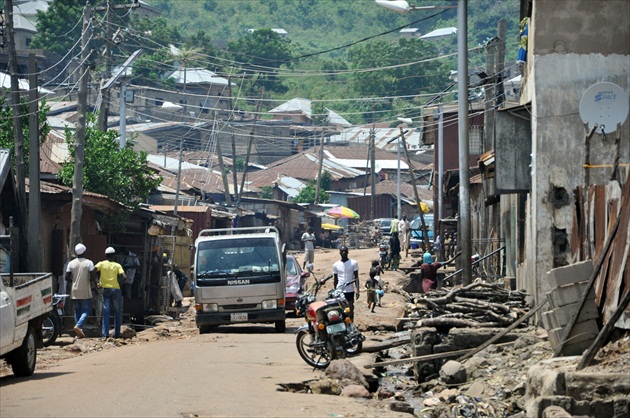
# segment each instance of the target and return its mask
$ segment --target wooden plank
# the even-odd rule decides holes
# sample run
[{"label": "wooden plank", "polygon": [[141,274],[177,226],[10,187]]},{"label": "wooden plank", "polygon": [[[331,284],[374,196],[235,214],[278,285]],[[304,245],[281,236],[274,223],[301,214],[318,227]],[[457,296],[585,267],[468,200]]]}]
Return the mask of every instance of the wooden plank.
[{"label": "wooden plank", "polygon": [[[605,257],[599,257],[598,261],[594,266],[594,268],[585,290],[579,306],[567,327],[566,327],[558,345],[554,351],[554,356],[558,356],[562,351],[566,342],[572,331],[583,308],[588,295],[594,284],[595,280],[599,274],[601,268]],[[620,222],[621,216],[616,219],[602,251],[603,256],[607,254],[611,244],[613,241],[617,232]],[[624,188],[623,197],[624,204],[621,206],[625,208],[630,204],[630,181],[627,180]]]},{"label": "wooden plank", "polygon": [[[402,359],[380,362],[375,363],[363,366],[367,369],[372,369],[385,366],[408,363],[413,362],[411,363],[434,360],[445,358],[453,357],[464,354],[477,349],[474,349],[467,349],[451,351],[442,353],[438,353]],[[515,342],[508,342],[504,343],[496,344],[498,346],[502,346],[513,345]]]},{"label": "wooden plank", "polygon": [[457,359],[460,362],[465,360],[477,353],[496,341],[514,329],[518,326],[523,322],[528,319],[532,316],[544,306],[545,306],[547,302],[547,297],[542,302],[538,304],[535,308],[531,310],[525,315],[517,320],[508,327],[503,330],[477,348]]},{"label": "wooden plank", "polygon": [[614,325],[630,302],[630,289],[627,289],[625,296],[618,306],[613,315],[600,332],[595,340],[584,354],[580,362],[577,367],[578,371],[588,366],[601,346],[607,341],[610,334],[614,328]]}]

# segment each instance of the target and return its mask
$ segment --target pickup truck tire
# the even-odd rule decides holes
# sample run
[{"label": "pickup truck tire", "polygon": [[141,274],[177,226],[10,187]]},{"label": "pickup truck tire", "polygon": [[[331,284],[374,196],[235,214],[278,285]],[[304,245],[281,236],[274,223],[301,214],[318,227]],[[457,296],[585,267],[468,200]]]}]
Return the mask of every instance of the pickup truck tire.
[{"label": "pickup truck tire", "polygon": [[275,325],[275,329],[276,333],[285,333],[286,331],[286,323],[283,319],[282,321],[276,321],[274,325]]},{"label": "pickup truck tire", "polygon": [[12,367],[14,375],[20,377],[31,376],[34,372],[36,364],[36,359],[37,355],[35,334],[33,328],[29,326],[25,337],[21,346],[11,353],[8,359]]}]

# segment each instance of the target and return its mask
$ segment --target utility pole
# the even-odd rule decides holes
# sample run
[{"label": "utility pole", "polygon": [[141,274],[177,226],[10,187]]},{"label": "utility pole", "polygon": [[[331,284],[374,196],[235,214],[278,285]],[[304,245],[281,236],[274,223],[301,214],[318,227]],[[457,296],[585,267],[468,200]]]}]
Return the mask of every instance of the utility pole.
[{"label": "utility pole", "polygon": [[469,148],[469,115],[468,107],[469,103],[468,90],[469,79],[468,75],[467,16],[467,0],[457,0],[457,12],[458,62],[457,66],[458,80],[458,130],[459,194],[459,236],[456,244],[461,251],[462,275],[462,285],[469,285],[472,281],[472,267],[471,263],[472,249],[472,233],[471,222]]},{"label": "utility pole", "polygon": [[[234,128],[232,128],[231,135],[232,157],[232,162],[233,182],[233,186],[234,188],[238,184],[238,180],[236,166],[236,161],[237,157],[236,152],[236,146],[235,141]],[[236,194],[234,197],[236,198]]]},{"label": "utility pole", "polygon": [[253,123],[252,130],[250,133],[250,137],[248,145],[246,157],[243,170],[243,174],[241,180],[241,184],[240,188],[237,192],[236,207],[238,208],[240,205],[240,201],[241,199],[248,167],[251,150],[254,140],[255,133],[256,127],[256,121],[258,120],[260,112],[262,105],[262,101],[264,97],[264,86],[261,90],[261,97],[258,103],[257,102],[255,117]]},{"label": "utility pole", "polygon": [[[105,12],[105,49],[104,53],[106,69],[105,79],[111,77],[112,63],[112,45],[114,41],[112,38],[111,18],[114,10],[126,10],[135,8],[141,6],[136,0],[131,4],[116,5],[112,6],[109,0],[108,0],[105,6],[96,7],[94,10],[97,12]],[[101,105],[97,121],[99,129],[103,132],[107,132],[107,124],[111,98],[110,87],[101,89],[102,96]],[[121,102],[125,100],[125,92],[122,90],[120,97]]]},{"label": "utility pole", "polygon": [[[214,115],[213,126],[211,134],[216,142],[216,152],[223,183],[226,202],[228,206],[232,206],[232,200],[229,189],[229,185],[227,173],[225,169],[222,150],[220,141],[217,135],[216,135],[217,115],[216,111],[213,112]],[[236,189],[237,185],[236,183],[232,186]],[[235,192],[235,198],[236,196],[236,190]],[[235,167],[232,168],[235,170]]]},{"label": "utility pole", "polygon": [[41,248],[41,207],[40,184],[40,173],[39,164],[40,160],[39,137],[38,99],[37,68],[37,63],[35,55],[31,53],[29,56],[28,66],[29,76],[29,200],[28,223],[28,255],[29,261],[28,266],[30,271],[35,272],[43,271],[43,262]]},{"label": "utility pole", "polygon": [[[24,158],[24,140],[22,128],[22,119],[20,113],[20,96],[19,83],[17,73],[17,56],[15,46],[13,18],[13,0],[6,0],[5,5],[6,27],[6,34],[8,50],[8,67],[10,75],[11,89],[11,105],[13,112],[13,124],[17,191],[17,197],[20,212],[24,213],[26,209],[25,167]],[[17,225],[19,229],[20,264],[23,269],[28,265],[26,246],[26,223],[23,216],[18,216],[18,220]]]},{"label": "utility pole", "polygon": [[316,190],[314,202],[315,205],[319,204],[319,198],[321,187],[321,179],[323,167],[323,161],[324,139],[323,132],[320,136],[320,146],[318,158],[318,173],[317,177]]},{"label": "utility pole", "polygon": [[77,111],[78,115],[76,134],[76,140],[74,162],[74,169],[72,199],[70,233],[70,253],[74,255],[74,249],[75,245],[81,242],[81,226],[83,191],[83,172],[85,147],[88,82],[90,74],[89,66],[87,62],[90,52],[88,47],[89,39],[89,32],[92,9],[88,2],[84,8],[83,15],[81,66],[82,69],[79,84]]},{"label": "utility pole", "polygon": [[370,174],[371,191],[370,206],[370,213],[371,219],[375,219],[375,199],[376,189],[375,156],[375,128],[374,124],[370,130],[370,163],[371,167]]},{"label": "utility pole", "polygon": [[178,206],[179,197],[181,188],[181,170],[183,155],[183,137],[180,142],[179,157],[177,177],[176,192],[174,206],[174,215],[177,216]]},{"label": "utility pole", "polygon": [[425,247],[425,251],[429,249],[429,241],[428,234],[421,203],[423,203],[419,197],[415,180],[415,174],[413,170],[407,147],[405,137],[405,133],[403,130],[402,126],[400,126],[400,136],[405,154],[406,161],[409,168],[409,170],[415,198],[419,213],[420,217],[423,234],[423,239]]}]

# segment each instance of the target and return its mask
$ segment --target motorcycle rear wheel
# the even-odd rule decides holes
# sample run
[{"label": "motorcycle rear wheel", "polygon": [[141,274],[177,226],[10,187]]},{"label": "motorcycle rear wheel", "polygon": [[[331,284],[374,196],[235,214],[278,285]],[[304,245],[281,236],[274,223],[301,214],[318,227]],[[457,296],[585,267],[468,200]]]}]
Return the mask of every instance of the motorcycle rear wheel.
[{"label": "motorcycle rear wheel", "polygon": [[42,325],[42,336],[43,346],[47,347],[54,343],[59,335],[60,324],[59,323],[59,319],[54,316],[49,316],[43,320]]},{"label": "motorcycle rear wheel", "polygon": [[346,351],[349,356],[354,356],[360,354],[362,350],[362,341],[359,341],[354,345],[346,347]]},{"label": "motorcycle rear wheel", "polygon": [[318,369],[324,369],[329,365],[331,360],[330,355],[327,350],[316,348],[313,345],[315,339],[313,335],[306,330],[303,330],[298,332],[296,339],[296,345],[298,352],[304,361],[311,366]]},{"label": "motorcycle rear wheel", "polygon": [[390,269],[391,265],[391,258],[388,256],[384,258],[381,258],[381,267],[383,270],[387,270]]}]

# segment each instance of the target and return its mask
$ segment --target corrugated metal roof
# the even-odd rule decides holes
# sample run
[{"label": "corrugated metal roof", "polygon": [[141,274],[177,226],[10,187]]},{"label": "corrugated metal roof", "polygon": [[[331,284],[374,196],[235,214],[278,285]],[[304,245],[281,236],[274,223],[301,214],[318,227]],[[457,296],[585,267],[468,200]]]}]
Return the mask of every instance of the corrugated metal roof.
[{"label": "corrugated metal roof", "polygon": [[437,29],[426,34],[420,37],[420,39],[426,39],[437,38],[452,35],[457,33],[457,28],[455,27],[446,27],[448,28],[443,28]]},{"label": "corrugated metal roof", "polygon": [[187,85],[202,84],[228,85],[228,80],[225,78],[217,76],[217,74],[211,71],[201,68],[189,68],[185,69],[178,69],[166,74],[165,79],[173,78],[176,84],[184,84],[184,73],[185,75],[185,82]]},{"label": "corrugated metal roof", "polygon": [[270,110],[269,113],[281,113],[296,112],[301,113],[305,115],[310,118],[311,116],[311,101],[307,99],[301,98],[294,98]]},{"label": "corrugated metal roof", "polygon": [[[369,142],[370,134],[373,124],[357,126],[345,129],[341,132],[330,137],[330,143],[340,142],[363,143],[367,144]],[[392,152],[396,152],[396,139],[400,134],[399,128],[394,128],[376,125],[375,130],[375,144],[376,148]],[[407,128],[408,132],[404,135],[408,150],[413,151],[419,150],[422,144],[421,137],[421,131],[416,128]],[[391,140],[391,143],[387,143]]]}]

